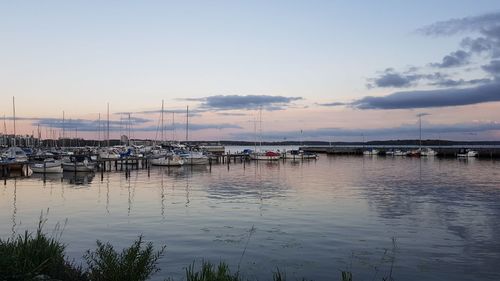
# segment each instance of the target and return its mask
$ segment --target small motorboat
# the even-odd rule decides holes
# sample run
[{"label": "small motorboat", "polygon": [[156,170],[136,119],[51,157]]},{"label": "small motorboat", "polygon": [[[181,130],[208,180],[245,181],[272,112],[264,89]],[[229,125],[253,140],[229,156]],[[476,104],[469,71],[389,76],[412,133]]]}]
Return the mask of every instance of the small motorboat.
[{"label": "small motorboat", "polygon": [[372,148],[374,149],[370,149],[363,151],[363,155],[372,156],[377,155],[379,154],[379,150]]},{"label": "small motorboat", "polygon": [[421,152],[421,156],[432,157],[432,156],[436,156],[438,153],[434,150],[430,148],[426,147],[424,148],[423,148]]},{"label": "small motorboat", "polygon": [[70,161],[67,161],[62,163],[63,169],[63,171],[74,172],[91,172],[95,170],[95,165],[88,157],[79,155],[75,155],[77,156],[71,156],[69,160]]},{"label": "small motorboat", "polygon": [[281,158],[281,154],[277,152],[272,151],[269,151],[265,152],[255,152],[250,154],[250,158],[253,160],[262,160],[275,161],[280,159]]},{"label": "small motorboat", "polygon": [[478,156],[478,152],[473,150],[467,149],[460,149],[458,153],[457,152],[457,157],[462,157],[460,158],[467,157],[476,157]]},{"label": "small motorboat", "polygon": [[59,160],[56,160],[52,158],[48,158],[41,161],[42,162],[37,162],[30,165],[31,170],[35,173],[62,173],[63,169],[61,165],[63,163]]},{"label": "small motorboat", "polygon": [[184,164],[184,159],[177,155],[162,155],[164,156],[159,156],[151,159],[151,164],[155,166],[180,166]]}]

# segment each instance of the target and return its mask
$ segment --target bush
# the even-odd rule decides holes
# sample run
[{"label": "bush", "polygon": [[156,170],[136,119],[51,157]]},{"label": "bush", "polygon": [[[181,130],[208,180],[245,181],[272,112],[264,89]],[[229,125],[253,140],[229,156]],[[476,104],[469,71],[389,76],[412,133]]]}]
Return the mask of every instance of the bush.
[{"label": "bush", "polygon": [[148,279],[150,275],[160,270],[157,266],[157,261],[163,254],[165,246],[158,251],[154,252],[152,242],[144,243],[141,235],[130,247],[125,249],[119,254],[111,244],[97,241],[97,249],[93,251],[88,250],[84,257],[88,265],[87,276],[90,281],[119,281],[123,280],[136,281],[140,281]]},{"label": "bush", "polygon": [[0,239],[0,280],[29,280],[38,275],[44,275],[63,280],[85,280],[84,276],[81,269],[69,263],[65,259],[65,245],[61,243],[54,238],[49,238],[42,232],[43,222],[42,219],[34,236],[27,231],[22,235],[5,241]]}]

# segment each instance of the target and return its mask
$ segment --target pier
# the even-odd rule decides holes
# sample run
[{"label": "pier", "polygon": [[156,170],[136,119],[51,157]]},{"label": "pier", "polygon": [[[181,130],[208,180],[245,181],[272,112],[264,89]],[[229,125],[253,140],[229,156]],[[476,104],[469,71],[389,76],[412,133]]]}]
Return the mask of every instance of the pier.
[{"label": "pier", "polygon": [[[400,150],[405,151],[418,149],[418,146],[397,146],[375,145],[370,146],[308,146],[300,147],[300,150],[307,152],[334,155],[362,155],[365,150],[373,148],[379,150],[381,155],[384,155],[387,150]],[[471,149],[477,151],[479,158],[500,158],[500,147],[496,146],[471,146],[467,147],[457,146],[445,146],[441,147],[429,146],[425,146],[434,150],[438,153],[437,157],[456,157],[461,149]]]}]

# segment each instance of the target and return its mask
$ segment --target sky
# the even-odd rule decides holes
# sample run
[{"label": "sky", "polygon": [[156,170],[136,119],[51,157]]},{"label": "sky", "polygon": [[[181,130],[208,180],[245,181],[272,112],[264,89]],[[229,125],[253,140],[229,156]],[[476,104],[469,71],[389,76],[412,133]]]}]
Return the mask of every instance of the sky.
[{"label": "sky", "polygon": [[135,1],[0,1],[0,117],[6,116],[0,124],[0,133],[13,133],[13,96],[15,100],[17,134],[41,134],[42,138],[60,137],[64,133],[65,137],[103,138],[104,121],[107,117],[107,104],[110,109],[110,136],[116,138],[130,130],[131,137],[161,139],[161,105],[164,100],[163,139],[185,140],[186,107],[189,106],[189,140],[253,140],[256,134],[267,140],[308,140],[349,141],[418,138],[419,115],[422,120],[422,137],[428,139],[473,140],[500,140],[500,1]]}]

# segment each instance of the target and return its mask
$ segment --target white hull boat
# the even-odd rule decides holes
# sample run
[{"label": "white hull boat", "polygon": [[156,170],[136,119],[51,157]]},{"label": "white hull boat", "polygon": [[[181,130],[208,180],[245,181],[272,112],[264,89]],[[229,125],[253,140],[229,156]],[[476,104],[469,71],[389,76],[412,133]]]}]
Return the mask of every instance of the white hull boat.
[{"label": "white hull boat", "polygon": [[95,169],[95,164],[92,162],[88,161],[87,157],[84,159],[74,159],[70,159],[73,161],[68,162],[64,162],[62,163],[63,169],[63,171],[68,172],[93,172]]},{"label": "white hull boat", "polygon": [[376,155],[380,154],[378,153],[380,152],[376,149],[370,149],[372,150],[367,150],[363,152],[363,155],[371,156]]},{"label": "white hull boat", "polygon": [[31,170],[35,173],[62,173],[63,169],[61,165],[61,161],[55,160],[51,160],[41,163],[35,163],[30,166]]},{"label": "white hull boat", "polygon": [[476,157],[478,156],[478,152],[473,150],[469,150],[465,151],[460,151],[457,155],[457,157],[464,158],[472,157]]},{"label": "white hull boat", "polygon": [[438,155],[436,154],[438,153],[434,150],[430,148],[424,148],[421,152],[420,156],[425,156],[430,157]]},{"label": "white hull boat", "polygon": [[273,152],[267,152],[263,153],[254,153],[250,154],[250,159],[255,160],[256,160],[275,161],[280,160],[281,156],[279,153]]},{"label": "white hull boat", "polygon": [[180,166],[184,164],[184,159],[178,156],[162,156],[164,157],[160,157],[151,159],[151,164],[155,166]]},{"label": "white hull boat", "polygon": [[302,160],[317,159],[318,157],[318,155],[310,153],[306,153],[302,151],[297,151],[292,150],[285,153],[285,159],[298,160]]},{"label": "white hull boat", "polygon": [[205,165],[209,164],[209,157],[201,154],[202,153],[193,153],[195,154],[190,154],[184,157],[184,165]]}]

